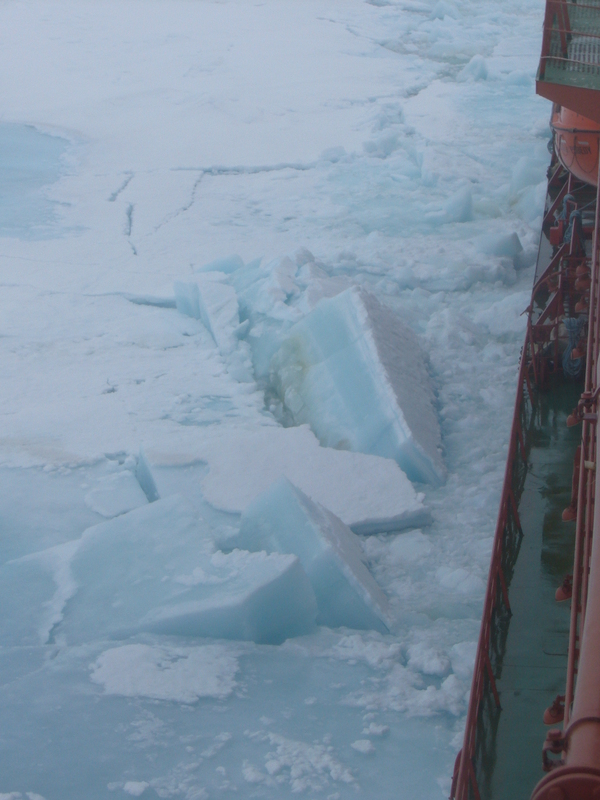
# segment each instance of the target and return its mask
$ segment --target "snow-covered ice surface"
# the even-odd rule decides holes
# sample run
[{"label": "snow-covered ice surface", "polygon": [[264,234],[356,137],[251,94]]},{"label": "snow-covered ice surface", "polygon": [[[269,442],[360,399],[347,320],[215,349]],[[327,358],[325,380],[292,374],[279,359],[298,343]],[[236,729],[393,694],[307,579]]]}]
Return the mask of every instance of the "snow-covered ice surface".
[{"label": "snow-covered ice surface", "polygon": [[[429,523],[432,517],[423,502],[423,492],[417,492],[394,461],[376,456],[322,447],[307,425],[290,428],[267,425],[253,429],[232,426],[224,429],[220,426],[208,431],[192,452],[184,446],[178,454],[149,450],[147,456],[160,496],[179,490],[177,481],[190,480],[189,495],[197,501],[201,497],[217,509],[239,514],[259,495],[282,477],[287,477],[306,494],[332,511],[357,533],[370,533],[385,530],[397,530]],[[174,474],[167,466],[175,463],[185,468]],[[199,459],[210,465],[210,470],[202,469],[197,463]]]},{"label": "snow-covered ice surface", "polygon": [[[446,794],[462,728],[503,469],[515,381],[545,189],[549,104],[533,95],[543,7],[541,0],[302,0],[209,0],[29,1],[1,5],[0,27],[9,32],[0,51],[0,150],[0,365],[0,563],[6,579],[0,664],[0,797],[39,799],[145,797],[198,799],[212,797],[441,798]],[[84,597],[72,571],[84,532],[152,513],[180,493],[201,521],[213,553],[236,533],[244,507],[283,476],[360,533],[365,562],[389,601],[390,633],[323,627],[276,645],[141,630],[116,640],[83,603],[80,617],[99,626],[69,641],[69,605]],[[414,331],[428,356],[448,478],[441,488],[410,486],[395,462],[372,455],[322,448],[308,426],[294,427],[270,382],[271,360],[292,328],[324,299],[354,286],[364,287]],[[115,582],[131,540],[113,546],[113,602],[132,595]],[[190,562],[181,591],[204,586],[209,566]],[[156,586],[169,569],[140,545],[134,563],[156,568]]]}]

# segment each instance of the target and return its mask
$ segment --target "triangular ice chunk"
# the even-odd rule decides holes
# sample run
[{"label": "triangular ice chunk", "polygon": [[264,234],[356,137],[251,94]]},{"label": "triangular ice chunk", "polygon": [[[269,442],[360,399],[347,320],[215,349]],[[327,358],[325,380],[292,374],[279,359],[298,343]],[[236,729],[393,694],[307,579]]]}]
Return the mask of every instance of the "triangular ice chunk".
[{"label": "triangular ice chunk", "polygon": [[308,423],[323,445],[383,456],[396,460],[411,480],[439,485],[445,476],[441,453],[440,431],[433,405],[433,396],[424,358],[416,337],[393,312],[365,291],[353,287],[332,298],[321,300],[307,316],[291,328],[288,337],[272,360],[273,381],[296,424]]},{"label": "triangular ice chunk", "polygon": [[340,519],[322,506],[315,503],[284,478],[278,481],[259,497],[243,512],[238,544],[245,549],[282,553],[293,553],[298,556],[314,590],[319,610],[317,622],[332,627],[344,626],[359,629],[375,629],[386,633],[388,629],[387,618],[388,600],[363,562],[363,555],[358,538]]}]

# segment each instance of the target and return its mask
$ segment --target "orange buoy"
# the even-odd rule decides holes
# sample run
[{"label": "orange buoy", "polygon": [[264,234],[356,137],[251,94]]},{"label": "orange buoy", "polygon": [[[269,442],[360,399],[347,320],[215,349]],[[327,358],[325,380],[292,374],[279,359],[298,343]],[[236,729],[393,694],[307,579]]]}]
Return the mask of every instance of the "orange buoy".
[{"label": "orange buoy", "polygon": [[566,108],[555,105],[552,116],[551,125],[554,132],[554,145],[557,156],[565,168],[577,178],[596,187],[598,180],[599,150],[600,124],[574,112]]}]

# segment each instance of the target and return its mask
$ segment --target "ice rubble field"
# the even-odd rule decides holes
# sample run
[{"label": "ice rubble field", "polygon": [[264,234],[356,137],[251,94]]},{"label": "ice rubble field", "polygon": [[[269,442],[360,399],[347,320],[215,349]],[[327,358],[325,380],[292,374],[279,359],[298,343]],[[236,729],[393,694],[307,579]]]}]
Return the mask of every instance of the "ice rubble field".
[{"label": "ice rubble field", "polygon": [[[206,797],[443,798],[461,736],[506,448],[516,373],[545,189],[549,106],[533,94],[543,8],[541,1],[286,0],[41,2],[12,0],[1,5],[0,124],[0,355],[2,370],[0,453],[0,799]],[[411,471],[416,453],[428,484],[411,484],[398,464]],[[336,348],[318,334],[336,329]],[[402,359],[389,341],[404,342]]]}]

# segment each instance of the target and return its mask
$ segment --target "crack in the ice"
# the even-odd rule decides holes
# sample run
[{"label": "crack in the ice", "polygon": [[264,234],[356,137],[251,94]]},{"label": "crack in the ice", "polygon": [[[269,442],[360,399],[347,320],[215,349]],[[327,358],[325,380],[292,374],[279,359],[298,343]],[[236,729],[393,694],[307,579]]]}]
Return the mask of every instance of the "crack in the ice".
[{"label": "crack in the ice", "polygon": [[128,206],[126,213],[127,221],[126,225],[125,234],[127,237],[131,237],[133,219],[133,215],[134,205],[130,203]]},{"label": "crack in the ice", "polygon": [[162,308],[167,308],[172,309],[176,308],[176,302],[175,298],[153,296],[149,295],[139,295],[118,291],[113,292],[91,293],[85,293],[81,296],[94,298],[107,297],[121,297],[135,305],[141,305]]},{"label": "crack in the ice", "polygon": [[247,166],[242,165],[230,167],[216,165],[209,167],[172,167],[171,171],[184,171],[199,172],[200,174],[192,186],[191,195],[189,202],[168,215],[153,228],[155,233],[162,227],[183,213],[187,212],[195,203],[197,190],[205,175],[217,176],[222,175],[250,175],[280,171],[288,169],[299,171],[306,171],[316,168],[318,161],[306,163],[296,162],[284,162],[273,165]]},{"label": "crack in the ice", "polygon": [[209,167],[174,167],[171,171],[193,171],[200,172],[204,175],[241,175],[246,174],[250,175],[278,171],[282,171],[288,169],[299,171],[307,171],[315,168],[319,162],[315,161],[306,163],[298,162],[283,162],[272,165],[246,166],[241,165],[229,167],[217,165]]},{"label": "crack in the ice", "polygon": [[154,231],[155,232],[181,214],[186,212],[194,205],[196,198],[196,192],[204,176],[205,172],[202,172],[198,178],[195,181],[192,187],[190,199],[188,203],[175,211],[167,215],[159,224],[155,226]]},{"label": "crack in the ice", "polygon": [[134,204],[129,203],[126,213],[126,219],[125,234],[128,239],[131,248],[134,255],[137,255],[137,250],[135,246],[131,240],[132,227],[133,223],[133,218]]},{"label": "crack in the ice", "polygon": [[112,193],[108,199],[108,202],[115,202],[118,197],[127,187],[133,178],[135,173],[131,172],[130,173],[126,173],[128,176],[124,181],[119,188],[118,188]]}]

